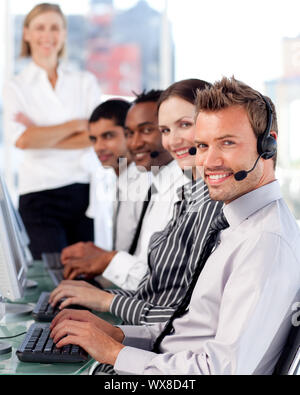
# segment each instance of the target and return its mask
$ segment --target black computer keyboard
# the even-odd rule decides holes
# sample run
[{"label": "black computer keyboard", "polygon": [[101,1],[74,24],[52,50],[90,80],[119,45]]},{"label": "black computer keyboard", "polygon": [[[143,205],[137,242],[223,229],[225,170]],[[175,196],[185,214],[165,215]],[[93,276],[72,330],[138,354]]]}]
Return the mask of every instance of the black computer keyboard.
[{"label": "black computer keyboard", "polygon": [[63,271],[63,266],[60,259],[60,253],[42,253],[42,260],[47,271],[53,282],[55,286],[58,286],[60,282],[64,280]]},{"label": "black computer keyboard", "polygon": [[[32,312],[32,314],[35,320],[45,322],[49,322],[53,320],[53,318],[62,310],[59,310],[59,305],[61,301],[56,306],[52,307],[49,303],[49,299],[50,293],[46,292],[42,292]],[[86,310],[90,310],[85,307],[78,305],[69,305],[68,307],[69,309]]]},{"label": "black computer keyboard", "polygon": [[36,323],[31,325],[21,346],[17,349],[16,354],[20,361],[25,362],[50,363],[80,363],[88,360],[89,356],[82,348],[76,345],[68,345],[61,348],[57,348],[50,337],[50,332],[49,324],[38,324]]},{"label": "black computer keyboard", "polygon": [[51,278],[51,279],[56,287],[64,280],[65,280],[63,273],[63,269],[48,269],[48,273]]},{"label": "black computer keyboard", "polygon": [[42,260],[44,264],[47,269],[62,269],[63,267],[63,266],[60,259],[60,253],[42,253]]},{"label": "black computer keyboard", "polygon": [[[64,274],[64,267],[61,262],[60,259],[60,253],[42,253],[42,259],[45,267],[55,287],[57,287],[64,279],[65,281]],[[86,279],[84,275],[79,275],[73,280],[85,281],[101,289],[104,289],[101,285],[97,280],[93,279]]]}]

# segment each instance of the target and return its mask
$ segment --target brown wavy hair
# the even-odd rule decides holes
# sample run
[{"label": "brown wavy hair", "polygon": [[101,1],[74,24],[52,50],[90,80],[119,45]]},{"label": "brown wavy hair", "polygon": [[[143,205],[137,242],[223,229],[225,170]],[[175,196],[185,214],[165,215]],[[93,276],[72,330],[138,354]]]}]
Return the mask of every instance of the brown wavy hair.
[{"label": "brown wavy hair", "polygon": [[171,97],[178,97],[194,105],[195,100],[197,96],[197,91],[204,89],[212,84],[205,81],[198,79],[186,79],[174,83],[161,93],[160,97],[158,101],[158,110],[162,103]]},{"label": "brown wavy hair", "polygon": [[[263,134],[266,129],[268,120],[266,104],[263,99],[262,95],[260,93],[244,83],[235,79],[234,77],[229,78],[224,77],[219,81],[215,82],[211,87],[197,92],[197,97],[195,102],[196,110],[196,117],[202,111],[218,111],[232,106],[239,105],[244,107],[247,113],[250,124],[256,137]],[[271,129],[273,131],[278,135],[278,127],[275,106],[269,97],[264,96],[265,100],[267,100],[272,108],[273,114]],[[275,166],[277,154],[275,154],[273,158]]]}]

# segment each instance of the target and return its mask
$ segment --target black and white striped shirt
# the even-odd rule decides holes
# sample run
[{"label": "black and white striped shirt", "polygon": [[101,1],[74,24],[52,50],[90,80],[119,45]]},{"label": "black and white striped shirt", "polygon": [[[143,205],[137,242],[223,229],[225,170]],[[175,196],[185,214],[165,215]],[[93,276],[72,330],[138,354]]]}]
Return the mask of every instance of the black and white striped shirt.
[{"label": "black and white striped shirt", "polygon": [[205,241],[210,223],[223,207],[223,203],[210,200],[208,190],[202,179],[198,179],[194,184],[190,183],[183,187],[184,198],[174,205],[173,217],[163,231],[154,233],[150,241],[148,251],[148,271],[136,291],[115,290],[109,291],[116,295],[112,302],[110,311],[116,316],[121,318],[126,324],[140,325],[145,324],[152,324],[168,320],[184,295],[190,282]]}]

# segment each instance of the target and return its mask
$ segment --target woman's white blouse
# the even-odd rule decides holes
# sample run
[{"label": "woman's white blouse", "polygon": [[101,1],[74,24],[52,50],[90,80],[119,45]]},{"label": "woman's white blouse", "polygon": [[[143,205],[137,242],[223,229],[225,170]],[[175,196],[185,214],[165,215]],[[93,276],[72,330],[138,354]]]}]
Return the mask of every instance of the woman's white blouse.
[{"label": "woman's white blouse", "polygon": [[[62,63],[58,68],[58,79],[55,89],[52,88],[45,71],[34,63],[30,62],[21,73],[15,76],[5,84],[3,105],[4,109],[4,131],[7,139],[13,145],[26,129],[25,125],[15,122],[15,115],[21,112],[31,119],[36,126],[48,126],[57,125],[75,119],[88,119],[95,107],[101,103],[101,92],[96,78],[89,72],[72,70]],[[19,170],[19,183],[18,190],[19,194],[23,194],[62,187],[74,183],[89,183],[89,173],[82,164],[83,158],[92,153],[91,147],[77,150],[55,149],[31,149],[23,150]]]}]

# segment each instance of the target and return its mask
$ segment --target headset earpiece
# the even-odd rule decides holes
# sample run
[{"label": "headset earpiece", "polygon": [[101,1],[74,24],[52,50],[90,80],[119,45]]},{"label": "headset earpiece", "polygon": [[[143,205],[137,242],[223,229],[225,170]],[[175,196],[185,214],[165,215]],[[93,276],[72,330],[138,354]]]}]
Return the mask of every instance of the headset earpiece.
[{"label": "headset earpiece", "polygon": [[261,96],[264,101],[266,105],[267,113],[267,126],[263,134],[258,137],[257,144],[257,149],[259,156],[260,154],[263,159],[269,159],[273,157],[276,153],[277,149],[277,143],[276,139],[272,136],[270,134],[272,124],[273,116],[273,111],[270,104],[264,97],[265,96]]},{"label": "headset earpiece", "polygon": [[261,144],[260,142],[261,151],[259,151],[257,152],[262,155],[260,156],[264,159],[269,159],[273,157],[276,153],[277,149],[277,143],[274,137],[270,135],[266,138],[264,140]]},{"label": "headset earpiece", "polygon": [[260,158],[266,159],[270,159],[276,154],[277,148],[277,142],[275,138],[270,134],[272,124],[273,116],[273,111],[269,102],[261,94],[261,98],[265,101],[267,112],[267,125],[265,130],[263,134],[259,135],[257,139],[257,150],[259,155],[255,162],[253,166],[250,170],[241,170],[235,173],[234,177],[236,181],[241,181],[245,179],[249,173],[254,170]]}]

